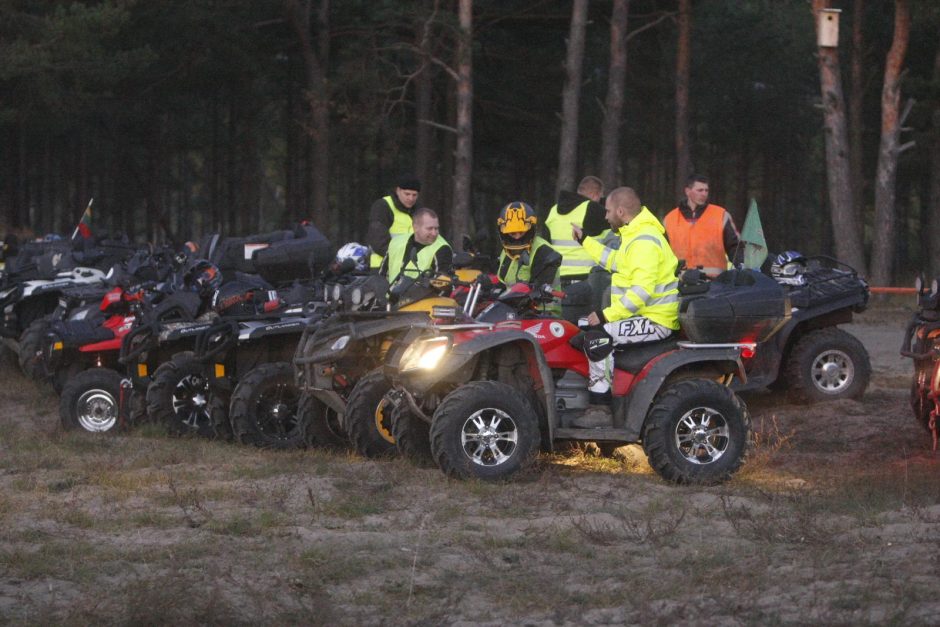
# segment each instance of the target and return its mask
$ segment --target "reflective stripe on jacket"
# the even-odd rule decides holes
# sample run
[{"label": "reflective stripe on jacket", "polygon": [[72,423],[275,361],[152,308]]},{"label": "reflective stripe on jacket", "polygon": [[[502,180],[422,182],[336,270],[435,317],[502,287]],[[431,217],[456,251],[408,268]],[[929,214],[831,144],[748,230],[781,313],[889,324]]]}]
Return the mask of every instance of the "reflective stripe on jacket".
[{"label": "reflective stripe on jacket", "polygon": [[677,259],[664,236],[664,228],[647,208],[643,207],[638,215],[619,229],[620,246],[616,249],[606,247],[599,238],[585,237],[582,243],[583,247],[597,263],[612,273],[611,282],[611,305],[602,311],[608,322],[616,321],[635,316],[642,316],[671,329],[678,329],[678,281],[675,275]]},{"label": "reflective stripe on jacket", "polygon": [[[397,235],[404,234],[409,234],[413,232],[412,216],[407,213],[399,210],[396,206],[393,198],[389,195],[382,198],[388,205],[393,217],[393,221],[389,229],[389,233],[393,238]],[[372,253],[370,260],[370,266],[375,269],[380,267],[383,259],[384,258],[376,253]]]},{"label": "reflective stripe on jacket", "polygon": [[405,255],[412,237],[410,234],[399,234],[391,238],[388,249],[388,271],[387,278],[391,284],[403,273],[407,276],[417,278],[421,272],[433,268],[436,254],[442,247],[450,247],[449,243],[439,235],[434,242],[423,247],[414,258],[405,261]]},{"label": "reflective stripe on jacket", "polygon": [[711,277],[716,276],[728,268],[729,264],[724,245],[724,226],[731,218],[725,209],[716,205],[708,204],[698,218],[692,221],[685,218],[678,207],[669,212],[664,220],[664,225],[670,244],[678,259],[684,259],[688,268],[702,267],[704,272]]}]

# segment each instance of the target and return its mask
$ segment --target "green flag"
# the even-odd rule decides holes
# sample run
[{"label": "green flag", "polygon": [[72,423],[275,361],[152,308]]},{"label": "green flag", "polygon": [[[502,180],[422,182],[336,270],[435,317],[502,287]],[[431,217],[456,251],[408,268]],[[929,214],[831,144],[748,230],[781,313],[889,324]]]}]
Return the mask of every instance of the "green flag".
[{"label": "green flag", "polygon": [[744,268],[759,270],[768,254],[768,250],[762,226],[756,201],[752,198],[740,236],[740,241],[744,246],[744,253],[743,264]]}]

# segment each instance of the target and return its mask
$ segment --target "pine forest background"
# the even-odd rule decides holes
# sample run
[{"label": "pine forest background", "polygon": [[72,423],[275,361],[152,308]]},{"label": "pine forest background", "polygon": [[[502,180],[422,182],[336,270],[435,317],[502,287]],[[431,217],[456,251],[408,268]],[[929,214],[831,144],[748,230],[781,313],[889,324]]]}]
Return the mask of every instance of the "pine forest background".
[{"label": "pine forest background", "polygon": [[[90,197],[95,197],[95,228],[151,241],[178,241],[214,230],[235,235],[286,227],[293,220],[311,218],[337,243],[363,237],[370,203],[391,190],[399,173],[413,171],[425,181],[419,204],[439,210],[446,237],[459,241],[457,230],[492,233],[497,210],[509,200],[524,199],[545,215],[561,182],[607,171],[607,185],[631,185],[660,217],[675,204],[685,163],[712,178],[712,199],[730,209],[740,228],[750,197],[758,201],[770,249],[835,254],[840,233],[834,233],[814,17],[807,0],[183,0],[109,0],[76,2],[0,0],[0,231],[35,234],[71,231]],[[930,0],[829,2],[842,10],[839,56],[854,163],[849,185],[866,263],[881,264],[892,281],[907,284],[917,269],[940,273],[940,5]],[[891,230],[883,229],[875,197],[882,141],[886,60],[898,35],[899,6],[910,15],[900,80],[900,115]],[[569,48],[578,7],[584,8],[584,43],[573,113],[562,97],[571,72]],[[687,127],[676,120],[683,84],[680,71],[683,23],[688,25]],[[612,42],[624,44],[623,86],[613,80]],[[569,166],[563,166],[562,133],[575,124]],[[889,261],[874,259],[872,249],[887,232]],[[604,113],[622,107],[614,125]]]}]

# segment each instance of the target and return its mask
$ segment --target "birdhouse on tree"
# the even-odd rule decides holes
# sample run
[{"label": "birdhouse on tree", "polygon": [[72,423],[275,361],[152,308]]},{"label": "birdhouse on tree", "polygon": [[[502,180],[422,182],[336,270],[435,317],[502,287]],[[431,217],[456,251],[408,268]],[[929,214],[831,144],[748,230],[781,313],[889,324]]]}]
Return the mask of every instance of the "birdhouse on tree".
[{"label": "birdhouse on tree", "polygon": [[817,40],[817,45],[820,47],[833,48],[838,47],[839,33],[839,19],[840,9],[825,8],[820,10],[818,17]]}]

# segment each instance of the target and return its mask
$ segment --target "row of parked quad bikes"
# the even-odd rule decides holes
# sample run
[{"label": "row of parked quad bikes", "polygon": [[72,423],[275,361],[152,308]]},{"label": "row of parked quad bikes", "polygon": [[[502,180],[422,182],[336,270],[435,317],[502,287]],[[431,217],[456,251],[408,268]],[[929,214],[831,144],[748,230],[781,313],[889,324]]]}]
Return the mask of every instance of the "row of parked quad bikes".
[{"label": "row of parked quad bikes", "polygon": [[62,427],[104,433],[148,419],[164,423],[170,433],[226,438],[262,447],[349,446],[368,458],[400,454],[420,465],[436,465],[451,476],[502,479],[524,467],[539,453],[582,441],[596,442],[603,453],[627,443],[642,443],[652,467],[667,481],[712,484],[729,478],[745,462],[751,421],[738,392],[766,387],[787,390],[794,399],[807,402],[861,396],[871,371],[865,347],[839,327],[868,304],[868,286],[852,269],[826,257],[803,259],[788,272],[788,286],[753,270],[730,270],[711,282],[695,270],[684,273],[680,281],[682,331],[674,338],[616,352],[611,427],[581,430],[571,424],[588,406],[588,361],[576,344],[577,321],[603,301],[603,272],[559,292],[519,284],[507,290],[493,280],[486,256],[460,252],[455,277],[400,277],[393,285],[366,270],[368,249],[348,243],[335,255],[327,239],[306,223],[294,229],[241,238],[204,237],[196,254],[110,241],[29,243],[9,260],[0,284],[1,332],[26,376],[49,381],[59,394]]}]

